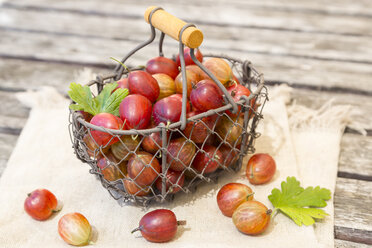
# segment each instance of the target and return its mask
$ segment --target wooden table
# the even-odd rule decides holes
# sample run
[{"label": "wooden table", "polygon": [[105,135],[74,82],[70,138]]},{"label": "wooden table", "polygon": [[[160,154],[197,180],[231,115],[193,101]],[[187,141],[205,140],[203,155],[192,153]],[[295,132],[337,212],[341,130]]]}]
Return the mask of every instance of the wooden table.
[{"label": "wooden table", "polygon": [[[276,1],[272,0],[255,1],[251,0],[158,1],[98,0],[67,0],[63,1],[41,0],[7,0],[0,7],[0,175],[3,170],[29,114],[29,110],[16,100],[14,93],[47,85],[56,87],[62,92],[66,92],[69,84],[75,77],[75,72],[86,67],[103,75],[115,64],[109,57],[121,58],[130,49],[149,36],[149,26],[143,19],[144,10],[150,5],[159,5],[180,18],[196,24],[204,32],[205,40],[201,49],[206,53],[228,54],[239,58],[251,60],[264,75],[269,85],[286,83],[294,87],[294,98],[301,104],[317,108],[332,97],[336,103],[352,105],[358,112],[355,118],[367,128],[367,135],[363,136],[350,129],[346,130],[342,140],[335,200],[335,229],[336,247],[365,247],[372,242],[372,107],[372,56],[372,2],[368,0],[336,0],[332,1],[316,0],[311,1],[291,0]],[[129,62],[135,64],[142,64],[157,53],[157,45],[153,43]],[[166,37],[165,56],[177,53],[177,43]]]}]

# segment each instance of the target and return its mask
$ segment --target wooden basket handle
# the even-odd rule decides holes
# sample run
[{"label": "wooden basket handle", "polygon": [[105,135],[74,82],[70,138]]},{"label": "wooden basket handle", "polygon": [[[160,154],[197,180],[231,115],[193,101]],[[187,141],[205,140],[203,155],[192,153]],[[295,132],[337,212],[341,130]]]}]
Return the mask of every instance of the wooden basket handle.
[{"label": "wooden basket handle", "polygon": [[[179,41],[179,35],[182,29],[187,23],[172,15],[160,8],[153,13],[151,19],[151,24],[156,28],[178,41]],[[182,35],[182,43],[187,46],[191,48],[196,48],[200,46],[203,40],[203,35],[202,31],[194,27],[187,27],[184,31]],[[150,23],[149,20],[151,12],[158,7],[156,6],[152,6],[147,8],[145,12],[144,17],[147,23]]]}]

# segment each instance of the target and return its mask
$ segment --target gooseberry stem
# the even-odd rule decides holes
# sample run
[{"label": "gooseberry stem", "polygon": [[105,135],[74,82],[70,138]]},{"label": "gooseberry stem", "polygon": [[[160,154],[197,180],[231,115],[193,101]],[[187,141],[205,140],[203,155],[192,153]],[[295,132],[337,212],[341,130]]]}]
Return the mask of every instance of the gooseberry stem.
[{"label": "gooseberry stem", "polygon": [[142,228],[142,226],[140,226],[131,231],[132,234],[137,231],[140,231]]},{"label": "gooseberry stem", "polygon": [[112,57],[109,58],[117,62],[122,66],[129,72],[130,71],[128,67],[126,66],[120,61]]},{"label": "gooseberry stem", "polygon": [[181,221],[177,221],[177,225],[186,225],[186,220],[179,220]]},{"label": "gooseberry stem", "polygon": [[249,194],[248,194],[246,198],[247,202],[249,198],[254,195],[254,192],[253,192]]}]

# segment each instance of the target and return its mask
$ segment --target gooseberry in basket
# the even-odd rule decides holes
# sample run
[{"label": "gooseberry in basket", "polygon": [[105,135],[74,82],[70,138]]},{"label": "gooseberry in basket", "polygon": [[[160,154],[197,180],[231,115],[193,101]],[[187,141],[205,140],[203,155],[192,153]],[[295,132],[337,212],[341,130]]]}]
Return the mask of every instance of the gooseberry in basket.
[{"label": "gooseberry in basket", "polygon": [[222,153],[223,163],[226,167],[228,167],[235,163],[239,158],[239,154],[237,150],[236,149],[240,149],[240,145],[236,148],[235,149],[233,148],[226,144],[223,144],[218,148],[221,153]]},{"label": "gooseberry in basket", "polygon": [[233,213],[239,205],[246,201],[253,200],[253,198],[254,194],[252,190],[249,186],[239,183],[229,183],[225,185],[219,190],[219,191],[217,195],[217,203],[219,208],[224,215],[228,217],[232,217]]},{"label": "gooseberry in basket", "polygon": [[233,81],[230,83],[235,84],[236,83],[237,84],[241,84],[239,79],[238,78],[234,73],[233,75]]},{"label": "gooseberry in basket", "polygon": [[128,78],[123,78],[117,81],[118,86],[117,87],[114,91],[118,89],[118,88],[127,89],[129,90]]},{"label": "gooseberry in basket", "polygon": [[81,214],[76,212],[74,213],[70,213],[66,214],[59,220],[58,225],[58,232],[61,238],[67,243],[71,245],[78,246],[82,246],[87,245],[91,242],[92,232],[92,228],[88,220]]},{"label": "gooseberry in basket", "polygon": [[27,198],[25,200],[24,205],[24,209],[27,213],[29,215],[36,220],[42,221],[48,219],[53,213],[58,211],[61,209],[61,205],[58,204],[58,200],[57,199],[53,193],[46,189],[37,189],[28,194]]},{"label": "gooseberry in basket", "polygon": [[133,179],[129,179],[127,178],[122,180],[126,192],[131,195],[138,196],[144,196],[148,195],[151,191],[149,186],[141,186],[137,185],[134,181],[130,181]]},{"label": "gooseberry in basket", "polygon": [[232,215],[232,219],[234,224],[240,232],[251,235],[256,235],[264,232],[267,228],[270,222],[270,218],[272,211],[263,204],[255,200],[251,200],[243,203],[239,205]]},{"label": "gooseberry in basket", "polygon": [[[161,133],[160,131],[158,132],[154,132],[144,137],[141,144],[143,149],[148,152],[154,154],[162,147],[162,140]],[[167,139],[168,141],[169,134],[167,131]],[[155,127],[155,125],[150,126],[153,127]]]},{"label": "gooseberry in basket", "polygon": [[94,141],[89,133],[88,133],[84,135],[83,140],[83,141],[86,146],[86,150],[88,154],[91,158],[95,157],[99,157],[103,154],[101,153],[106,153],[110,148],[110,146],[101,147]]},{"label": "gooseberry in basket", "polygon": [[[250,90],[242,85],[236,84],[234,84],[227,88],[227,90],[230,94],[235,102],[238,102],[242,96],[247,96],[247,97],[251,94]],[[227,110],[226,113],[230,115],[235,115],[229,110]],[[241,106],[238,105],[238,113],[241,113]],[[254,99],[252,99],[251,101],[251,105],[253,108],[254,103]],[[250,111],[251,113],[251,110]]]},{"label": "gooseberry in basket", "polygon": [[[168,192],[174,194],[180,191],[182,188],[184,184],[185,177],[184,173],[183,173],[179,171],[174,171],[170,169],[168,169],[166,173],[165,179],[166,181],[166,192]],[[156,187],[161,193],[162,191],[162,179],[164,178],[159,177],[156,181]]]},{"label": "gooseberry in basket", "polygon": [[269,154],[259,153],[254,155],[249,159],[249,160],[246,167],[246,175],[248,179],[251,184],[262,184],[266,183],[270,181],[274,175],[276,170],[276,165],[275,161]]},{"label": "gooseberry in basket", "polygon": [[128,78],[128,82],[129,90],[131,94],[137,94],[145,96],[148,99],[152,102],[155,102],[159,96],[160,90],[158,83],[154,77],[152,77],[152,75],[145,71],[133,71],[129,73]]},{"label": "gooseberry in basket", "polygon": [[[197,74],[194,71],[186,69],[186,74],[187,92],[187,96],[190,97],[190,94],[193,87],[199,82],[199,78]],[[180,94],[182,94],[183,90],[183,83],[182,72],[180,72],[175,79],[176,92]]]},{"label": "gooseberry in basket", "polygon": [[120,116],[125,125],[126,129],[144,129],[148,127],[150,123],[151,119],[152,105],[150,101],[145,97],[141,95],[137,94],[133,94],[126,97],[120,104],[119,110]]},{"label": "gooseberry in basket", "polygon": [[[112,114],[108,113],[99,113],[92,118],[90,122],[91,124],[108,129],[113,129],[118,130],[123,128],[123,123],[120,118]],[[109,133],[109,132],[90,129],[91,135],[95,142],[100,146],[108,146],[113,144],[118,141],[118,138]]]},{"label": "gooseberry in basket", "polygon": [[168,145],[167,162],[172,170],[177,171],[182,171],[187,167],[189,167],[193,157],[194,157],[196,149],[195,145],[183,137],[181,137],[170,141]]},{"label": "gooseberry in basket", "polygon": [[[183,98],[182,94],[177,93],[179,94],[174,94],[169,97],[174,98],[181,100],[182,102],[182,96]],[[187,113],[192,110],[190,109],[192,108],[190,102],[191,101],[186,101],[186,111]]]},{"label": "gooseberry in basket", "polygon": [[[210,58],[203,62],[203,65],[220,81],[223,85],[227,85],[232,79],[233,81],[233,75],[232,70],[230,66],[224,59],[218,58],[212,57],[214,58]],[[203,75],[207,78],[209,78],[207,74]]]},{"label": "gooseberry in basket", "polygon": [[83,115],[82,116],[86,122],[90,122],[91,118],[92,120],[93,115],[87,112],[83,111],[77,111],[79,112]]},{"label": "gooseberry in basket", "polygon": [[135,137],[131,135],[121,135],[120,140],[111,146],[111,150],[116,159],[125,161],[128,161],[132,155],[131,152],[135,152],[139,146],[139,142],[138,137]]},{"label": "gooseberry in basket", "polygon": [[196,81],[198,82],[204,79],[209,79],[199,66],[195,65],[188,65],[187,67],[186,65],[186,70],[194,72],[197,76],[197,80]]},{"label": "gooseberry in basket", "polygon": [[118,160],[114,157],[112,153],[108,153],[103,156],[97,160],[97,165],[99,168],[104,178],[108,181],[116,181],[116,180],[124,178],[126,173],[127,173],[127,161],[122,161]]},{"label": "gooseberry in basket", "polygon": [[[190,52],[190,48],[186,47],[185,49],[184,47],[184,53],[185,65],[195,65],[194,61],[192,60]],[[196,58],[199,62],[202,62],[203,60],[203,56],[200,50],[201,49],[194,49],[194,53]],[[176,60],[177,65],[180,66],[181,66],[180,61],[180,56],[178,53]]]},{"label": "gooseberry in basket", "polygon": [[207,80],[203,80],[196,84],[195,88],[191,91],[190,96],[191,105],[201,112],[203,112],[207,111],[211,109],[215,109],[223,106],[224,104],[223,94],[221,90],[217,85],[216,83],[211,80],[205,79]]},{"label": "gooseberry in basket", "polygon": [[198,143],[198,145],[197,143],[198,147],[200,147],[204,144],[205,145],[216,145],[216,141],[215,134],[210,134],[212,135],[209,135],[203,143]]},{"label": "gooseberry in basket", "polygon": [[160,125],[158,124],[163,123],[166,125],[169,123],[179,122],[182,110],[182,95],[178,96],[180,94],[175,94],[170,96],[169,96],[158,101],[154,104],[153,109],[153,114],[152,112],[153,119],[156,125]]},{"label": "gooseberry in basket", "polygon": [[194,144],[183,137],[182,137],[169,141],[167,152],[167,162],[170,166],[171,169],[175,171],[182,171],[187,167],[189,167],[192,160],[195,154],[196,150],[196,148]]},{"label": "gooseberry in basket", "polygon": [[244,119],[242,116],[236,117],[228,117],[224,115],[218,120],[218,122],[216,126],[216,131],[221,141],[229,143],[232,146],[236,146],[242,143],[242,139],[243,125]]},{"label": "gooseberry in basket", "polygon": [[156,242],[158,243],[170,241],[177,234],[178,225],[185,225],[187,221],[177,221],[176,215],[170,210],[164,209],[158,209],[150,212],[144,215],[139,222],[139,226],[132,231],[132,233],[137,231],[141,231],[142,236],[147,240],[151,242]]},{"label": "gooseberry in basket", "polygon": [[[204,142],[207,137],[211,135],[211,130],[212,130],[215,123],[216,117],[217,116],[211,115],[213,116],[202,117],[204,118],[193,121],[188,122],[183,132],[185,136],[192,140],[196,143],[199,144]],[[199,112],[192,111],[187,114],[187,118],[200,114]]]},{"label": "gooseberry in basket", "polygon": [[208,145],[205,145],[202,150],[198,151],[192,165],[194,169],[200,173],[206,174],[211,173],[217,170],[219,166],[223,164],[223,160],[222,154],[216,147]]},{"label": "gooseberry in basket", "polygon": [[173,79],[178,75],[179,71],[177,64],[171,59],[164,57],[160,56],[149,60],[146,65],[146,71],[151,74],[163,73],[168,75],[169,76]]},{"label": "gooseberry in basket", "polygon": [[160,173],[161,167],[156,157],[149,153],[143,151],[139,151],[133,156],[131,158],[128,162],[128,176],[134,180],[138,185],[151,185],[156,179]]},{"label": "gooseberry in basket", "polygon": [[157,73],[159,74],[153,74],[152,76],[156,79],[160,89],[160,92],[158,97],[157,100],[159,100],[176,93],[176,86],[174,81],[171,77],[166,74],[162,73]]}]

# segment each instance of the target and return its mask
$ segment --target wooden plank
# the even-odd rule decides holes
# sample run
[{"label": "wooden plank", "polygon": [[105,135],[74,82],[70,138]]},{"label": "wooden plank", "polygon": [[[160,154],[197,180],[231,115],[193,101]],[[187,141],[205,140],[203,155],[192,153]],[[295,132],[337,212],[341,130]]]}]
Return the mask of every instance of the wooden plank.
[{"label": "wooden plank", "polygon": [[[56,60],[68,63],[100,63],[106,65],[108,64],[115,65],[109,57],[121,58],[127,52],[140,43],[138,41],[118,40],[108,39],[100,37],[90,37],[68,36],[62,34],[22,31],[19,30],[11,32],[0,29],[0,41],[2,45],[0,48],[0,56],[23,57],[42,60]],[[277,80],[292,83],[297,83],[321,87],[330,87],[355,88],[369,92],[372,74],[371,65],[367,64],[316,60],[302,57],[296,58],[289,56],[271,55],[232,50],[231,47],[224,47],[223,43],[218,43],[221,47],[217,48],[213,47],[205,47],[203,51],[206,53],[224,54],[243,59],[249,59],[261,71],[265,74],[265,78],[269,80]],[[153,43],[137,53],[127,62],[130,64],[144,64],[148,59],[157,55],[157,44]],[[169,56],[177,53],[178,48],[176,43],[168,39],[165,43],[166,48],[165,53]],[[23,39],[26,34],[28,39]],[[147,29],[146,25],[142,28]]]},{"label": "wooden plank", "polygon": [[337,239],[351,241],[351,242],[365,244],[372,245],[372,231],[369,231],[358,229],[335,226],[335,238]]},{"label": "wooden plank", "polygon": [[341,178],[337,178],[335,194],[334,198],[335,212],[335,226],[337,226],[367,231],[372,232],[372,225],[371,227],[372,219],[372,198],[371,194],[372,188],[372,182],[352,179]]},{"label": "wooden plank", "polygon": [[[0,89],[12,92],[36,89],[42,86],[49,86],[57,88],[60,92],[66,92],[70,83],[77,80],[77,76],[80,71],[84,70],[87,66],[76,64],[70,64],[46,62],[35,61],[31,59],[30,60],[10,59],[0,59]],[[110,71],[106,69],[89,66],[89,69],[93,71],[94,73],[105,74]]]},{"label": "wooden plank", "polygon": [[356,134],[347,133],[343,135],[341,142],[341,148],[339,162],[339,175],[345,177],[345,176],[368,180],[372,181],[372,168],[371,164],[372,158],[372,136],[363,136]]},{"label": "wooden plank", "polygon": [[0,91],[0,97],[1,101],[0,108],[0,126],[3,128],[18,129],[23,127],[27,118],[29,113],[29,109],[22,105],[15,97],[13,92],[8,92]]},{"label": "wooden plank", "polygon": [[364,244],[353,242],[337,239],[335,239],[335,248],[367,248],[371,246],[368,246],[370,245]]},{"label": "wooden plank", "polygon": [[12,135],[8,134],[0,133],[0,178],[6,166],[7,161],[9,158],[16,144],[18,137],[17,135]]},{"label": "wooden plank", "polygon": [[[194,5],[184,2],[164,1],[160,2],[138,1],[134,2],[124,1],[112,1],[102,4],[98,0],[92,1],[81,0],[77,1],[59,1],[39,0],[35,1],[31,4],[26,0],[18,0],[16,1],[8,2],[8,6],[26,6],[41,9],[57,9],[67,11],[79,11],[86,14],[96,14],[110,16],[129,16],[133,18],[142,18],[145,9],[151,5],[160,5],[169,12],[189,22],[194,22],[198,24],[207,23],[221,25],[227,25],[248,26],[260,28],[294,30],[304,32],[327,33],[331,33],[347,35],[357,35],[372,36],[372,31],[368,22],[362,17],[358,18],[357,16],[324,15],[323,13],[308,11],[286,11],[284,15],[280,8],[254,8],[250,5],[241,4],[230,8],[226,8],[226,2],[201,4]],[[317,21],[321,18],[322,22]],[[201,21],[199,17],[203,17]]]},{"label": "wooden plank", "polygon": [[[287,12],[291,10],[294,11],[302,11],[306,12],[317,11],[324,14],[353,15],[368,15],[372,13],[370,9],[371,5],[370,1],[366,0],[360,0],[356,2],[351,0],[336,0],[329,2],[324,2],[324,0],[303,1],[293,0],[283,0],[279,2],[274,0],[262,0],[258,2],[254,0],[230,0],[227,4],[231,7],[239,7],[244,5],[252,9],[263,8],[275,9],[278,11]],[[226,0],[206,0],[202,1],[194,0],[190,0],[186,3],[181,0],[174,0],[173,3],[180,5],[188,5],[209,6],[212,4],[224,7],[226,4]],[[147,0],[138,0],[135,2],[143,4],[143,2],[148,3],[148,5],[163,5],[169,1],[165,0],[149,1]],[[111,0],[112,3],[119,3],[124,2],[121,0]]]},{"label": "wooden plank", "polygon": [[[338,0],[327,2],[323,0],[306,1],[290,0],[283,0],[279,1],[271,0],[262,0],[258,2],[253,0],[232,0],[228,3],[234,6],[240,6],[242,3],[251,8],[267,8],[280,10],[284,12],[292,11],[305,12],[317,12],[325,14],[334,15],[351,15],[366,16],[370,16],[372,12],[370,8],[371,6],[371,2],[367,0],[361,0],[356,2],[351,0]],[[207,0],[202,3],[209,4],[216,1],[211,0]],[[190,1],[191,4],[194,1]]]},{"label": "wooden plank", "polygon": [[[208,25],[199,25],[199,28],[204,31],[205,39],[204,46],[218,49],[222,46],[233,50],[237,48],[255,53],[263,53],[272,54],[276,56],[283,55],[297,57],[310,57],[323,60],[360,61],[367,63],[372,63],[372,37],[355,37],[347,36],[340,39],[338,35],[320,34],[298,33],[280,30],[262,30],[258,31],[254,29],[233,27],[211,27]],[[50,32],[54,32],[63,33],[71,35],[93,35],[101,36],[113,39],[134,40],[139,41],[148,35],[148,29],[144,27],[142,20],[133,21],[133,19],[96,16],[86,16],[83,18],[79,15],[75,13],[57,12],[45,12],[26,10],[0,9],[0,14],[9,19],[9,23],[2,26],[17,29],[40,30]],[[40,22],[40,20],[49,20],[46,22]],[[125,33],[122,31],[125,26]],[[79,22],[79,26],[74,24]]]},{"label": "wooden plank", "polygon": [[335,105],[346,105],[351,106],[351,112],[353,121],[358,123],[363,126],[367,129],[372,129],[372,124],[370,118],[370,112],[372,108],[372,104],[371,97],[367,96],[356,95],[351,93],[342,93],[330,94],[329,92],[325,92],[313,90],[307,90],[295,89],[294,96],[299,105],[311,106],[313,108],[318,108],[331,99],[333,99]]}]

